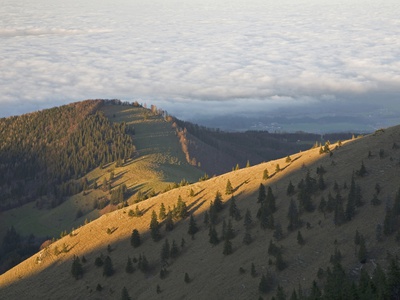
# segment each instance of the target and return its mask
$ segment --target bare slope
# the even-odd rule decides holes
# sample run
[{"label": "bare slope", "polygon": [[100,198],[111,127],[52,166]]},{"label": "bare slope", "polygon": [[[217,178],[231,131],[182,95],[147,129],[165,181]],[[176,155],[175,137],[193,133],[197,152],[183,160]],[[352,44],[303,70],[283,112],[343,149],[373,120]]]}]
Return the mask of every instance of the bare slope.
[{"label": "bare slope", "polygon": [[[342,264],[352,276],[357,277],[362,266],[355,255],[354,235],[357,230],[365,236],[368,253],[366,266],[370,271],[378,261],[384,267],[387,253],[398,254],[398,245],[393,234],[378,242],[376,238],[376,226],[384,222],[386,202],[393,202],[399,186],[399,163],[400,127],[394,127],[366,137],[344,143],[342,147],[334,150],[336,145],[331,145],[332,155],[319,153],[319,148],[292,155],[290,163],[284,158],[228,173],[205,181],[175,189],[139,203],[139,208],[145,214],[139,218],[129,216],[129,209],[135,210],[135,205],[112,212],[76,230],[71,234],[57,241],[6,273],[0,276],[1,296],[7,299],[36,298],[53,299],[119,299],[124,285],[134,299],[249,299],[259,297],[258,286],[261,274],[271,273],[274,279],[274,290],[279,283],[290,296],[292,288],[302,285],[306,293],[320,268],[326,268],[329,264],[329,258],[337,246],[343,256]],[[300,229],[305,241],[303,247],[297,244],[297,230],[290,232],[286,229],[288,224],[287,214],[291,197],[297,201],[298,192],[292,197],[285,195],[290,180],[296,186],[308,173],[316,179],[316,168],[322,166],[326,171],[324,178],[327,188],[312,195],[313,204],[317,206],[322,196],[327,200],[329,192],[335,195],[334,186],[336,180],[341,195],[346,201],[353,172],[360,170],[363,161],[368,173],[362,177],[354,177],[360,187],[364,205],[356,208],[354,219],[339,226],[334,224],[334,213],[303,212],[301,218],[305,225]],[[251,233],[254,241],[248,246],[241,243],[245,232],[242,220],[232,222],[237,236],[232,240],[233,254],[223,255],[224,241],[213,247],[209,242],[208,229],[203,223],[204,213],[219,190],[222,194],[225,207],[218,217],[217,232],[221,235],[223,219],[228,220],[230,196],[224,194],[228,178],[233,185],[236,202],[243,216],[247,207],[251,212],[254,224]],[[273,237],[274,230],[262,229],[256,217],[259,206],[257,199],[260,182],[271,188],[276,198],[277,209],[274,215],[275,224],[280,223],[283,229],[283,239],[274,243],[282,247],[287,267],[282,271],[275,270],[275,257],[268,255],[268,246]],[[195,218],[200,229],[193,240],[187,233],[189,217],[178,222],[172,232],[166,232],[163,225],[161,231],[163,238],[158,243],[152,240],[148,231],[152,209],[158,213],[161,203],[172,208],[180,195]],[[166,237],[170,243],[174,240],[180,245],[182,238],[186,241],[177,258],[168,260],[168,277],[160,280],[159,273],[161,268],[160,253]],[[137,258],[144,254],[150,262],[151,270],[145,274],[137,269],[133,274],[126,274],[125,268],[128,257]],[[111,257],[115,272],[111,277],[104,277],[102,268],[95,267],[94,260],[101,254]],[[76,280],[71,275],[72,260],[75,255],[80,257],[85,256],[87,262],[83,264],[84,274],[82,279]],[[138,249],[131,246],[129,241],[132,231],[135,227],[141,232],[143,243]],[[381,188],[378,197],[383,203],[377,206],[370,205],[377,182]],[[250,267],[253,262],[258,276],[250,276]],[[184,283],[184,273],[189,273],[191,283]],[[263,180],[264,169],[269,171],[271,178]],[[157,284],[162,289],[160,294],[155,293]],[[283,170],[275,174],[277,163]],[[57,251],[64,248],[67,252],[56,255]],[[98,284],[103,287],[103,291],[95,291]],[[191,188],[195,192],[193,197],[189,197]],[[244,275],[239,272],[240,266],[245,270]],[[107,245],[111,246],[112,252],[107,252]]]}]

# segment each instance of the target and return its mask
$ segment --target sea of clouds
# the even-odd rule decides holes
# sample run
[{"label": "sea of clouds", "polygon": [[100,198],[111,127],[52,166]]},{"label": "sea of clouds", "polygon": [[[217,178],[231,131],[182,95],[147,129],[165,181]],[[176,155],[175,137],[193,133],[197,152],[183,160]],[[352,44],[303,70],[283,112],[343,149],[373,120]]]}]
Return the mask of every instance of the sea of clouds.
[{"label": "sea of clouds", "polygon": [[315,107],[319,111],[362,109],[379,109],[400,110],[400,2],[396,0],[282,0],[192,0],[188,1],[166,0],[89,0],[85,1],[37,0],[0,0],[0,117],[27,112],[85,99],[112,98],[154,104],[179,117],[189,119],[201,115],[247,113],[272,113],[278,110],[308,110]]}]

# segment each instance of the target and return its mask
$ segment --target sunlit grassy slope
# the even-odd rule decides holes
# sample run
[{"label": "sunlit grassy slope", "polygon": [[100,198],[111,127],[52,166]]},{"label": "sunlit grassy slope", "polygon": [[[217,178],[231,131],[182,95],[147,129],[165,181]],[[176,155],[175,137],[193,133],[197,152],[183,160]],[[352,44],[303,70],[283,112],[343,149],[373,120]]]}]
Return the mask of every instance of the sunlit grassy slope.
[{"label": "sunlit grassy slope", "polygon": [[[279,283],[289,296],[293,288],[301,285],[305,293],[309,291],[312,281],[317,278],[317,270],[328,266],[330,257],[336,246],[343,255],[342,263],[345,269],[353,278],[357,278],[362,267],[355,254],[354,238],[356,230],[365,236],[368,255],[367,263],[363,267],[371,271],[378,262],[385,267],[387,254],[399,254],[399,247],[394,235],[384,237],[379,243],[376,239],[376,226],[383,223],[386,205],[393,200],[400,184],[399,178],[400,156],[400,127],[394,127],[365,137],[343,143],[342,147],[336,148],[331,144],[332,154],[319,154],[319,148],[291,155],[291,162],[286,162],[285,158],[238,170],[201,182],[175,189],[139,203],[139,207],[145,214],[139,218],[129,216],[129,210],[135,208],[136,204],[107,214],[74,231],[73,235],[62,238],[6,273],[0,276],[0,294],[6,299],[40,298],[47,299],[120,299],[122,287],[126,287],[132,299],[256,299],[260,296],[258,286],[262,274],[271,273],[274,279],[274,291]],[[290,198],[285,193],[290,180],[296,186],[308,173],[316,179],[316,168],[322,166],[327,171],[324,177],[327,186],[326,190],[317,192],[312,199],[317,207],[322,195],[326,199],[329,192],[334,195],[334,181],[338,183],[340,193],[346,200],[352,174],[360,168],[363,160],[368,173],[365,177],[356,177],[356,182],[360,187],[365,204],[357,209],[354,219],[340,226],[334,226],[333,213],[324,214],[316,210],[311,213],[302,212],[301,218],[307,226],[300,228],[306,244],[301,247],[297,242],[297,231],[289,232],[287,215]],[[230,196],[224,194],[228,178],[235,190],[234,197],[243,217],[246,209],[250,210],[255,224],[251,230],[253,241],[250,245],[243,245],[242,240],[245,232],[242,220],[232,222],[237,236],[232,240],[233,253],[227,256],[223,255],[223,241],[214,247],[209,243],[208,228],[203,223],[204,213],[219,190],[222,194],[225,207],[218,217],[217,232],[221,235],[223,219],[228,220]],[[277,200],[277,210],[274,215],[275,222],[282,225],[284,235],[282,240],[274,242],[283,249],[283,257],[288,266],[282,272],[275,269],[273,256],[268,255],[268,246],[273,237],[273,230],[262,230],[256,218],[258,207],[257,198],[260,182],[271,188]],[[161,203],[172,208],[180,195],[185,202],[201,229],[192,240],[188,232],[188,218],[177,222],[173,232],[166,232],[163,226],[161,230],[163,238],[158,243],[152,240],[148,231],[152,209],[158,213]],[[159,272],[162,266],[160,256],[162,246],[167,238],[170,243],[174,240],[180,245],[183,237],[186,242],[177,258],[169,260],[167,268],[169,272],[165,279],[160,279]],[[150,262],[151,270],[145,274],[136,268],[134,274],[126,274],[125,268],[128,257],[136,258],[144,254]],[[111,257],[115,272],[111,277],[104,277],[101,269],[94,265],[95,258],[102,255]],[[83,265],[84,274],[82,279],[76,280],[70,275],[73,256],[84,256],[88,261]],[[142,236],[143,244],[138,248],[132,248],[129,240],[133,229],[138,229]],[[377,182],[381,188],[379,196],[383,203],[377,207],[370,204]],[[257,276],[250,276],[250,265],[255,264]],[[62,249],[64,244],[68,252],[55,255],[55,249]],[[266,168],[272,177],[263,181],[263,173]],[[185,272],[192,278],[190,283],[183,282]],[[283,170],[275,174],[277,163]],[[103,287],[103,291],[95,291],[98,284]],[[263,297],[271,298],[275,292],[273,291]],[[161,289],[161,294],[156,293],[157,284]],[[193,197],[189,196],[191,188],[195,192]],[[244,269],[244,275],[238,271],[240,267]],[[108,229],[116,230],[111,234],[107,233]],[[112,252],[106,251],[109,244]]]},{"label": "sunlit grassy slope", "polygon": [[[117,187],[122,184],[126,185],[130,194],[129,203],[133,203],[136,199],[136,192],[141,191],[143,195],[161,192],[174,183],[178,183],[183,179],[192,182],[196,181],[202,176],[203,172],[187,163],[179,142],[171,123],[167,122],[160,115],[154,115],[146,108],[117,105],[105,105],[102,109],[112,122],[124,122],[135,127],[135,133],[133,137],[137,152],[134,158],[121,167],[116,168],[115,163],[99,168],[94,169],[85,176],[93,186],[95,180],[99,187],[96,191],[92,189],[87,193],[80,193],[66,199],[64,203],[51,210],[36,208],[35,202],[10,210],[0,213],[0,237],[4,236],[4,231],[11,226],[15,227],[18,232],[23,235],[33,234],[39,236],[59,237],[61,231],[68,231],[81,225],[87,220],[93,220],[100,217],[101,211],[93,209],[93,204],[96,199],[106,196],[110,197],[109,193],[102,190],[102,184],[104,177],[108,180],[112,171],[116,175],[111,187]],[[83,211],[83,216],[76,218],[78,210]]]}]

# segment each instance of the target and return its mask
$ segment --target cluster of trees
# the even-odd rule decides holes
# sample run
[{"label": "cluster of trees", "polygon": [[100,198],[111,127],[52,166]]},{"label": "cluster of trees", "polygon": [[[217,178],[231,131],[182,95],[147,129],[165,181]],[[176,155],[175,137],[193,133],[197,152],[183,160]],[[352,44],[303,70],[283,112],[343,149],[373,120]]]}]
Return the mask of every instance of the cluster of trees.
[{"label": "cluster of trees", "polygon": [[132,138],[128,133],[126,123],[113,124],[98,110],[105,102],[101,100],[85,101],[16,117],[0,119],[0,209],[9,209],[33,200],[40,196],[47,195],[49,203],[40,203],[40,206],[45,205],[55,206],[62,202],[64,197],[81,191],[89,184],[78,179],[95,167],[115,161],[123,161],[131,157],[134,153],[135,149]]}]

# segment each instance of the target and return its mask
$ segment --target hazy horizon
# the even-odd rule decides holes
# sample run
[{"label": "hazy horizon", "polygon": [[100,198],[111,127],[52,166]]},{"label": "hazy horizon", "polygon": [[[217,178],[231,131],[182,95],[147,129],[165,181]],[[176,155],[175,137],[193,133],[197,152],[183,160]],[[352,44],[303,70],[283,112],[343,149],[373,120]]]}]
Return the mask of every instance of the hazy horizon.
[{"label": "hazy horizon", "polygon": [[295,116],[354,115],[373,118],[372,127],[376,124],[392,125],[400,120],[400,20],[398,16],[400,5],[397,1],[352,1],[334,0],[329,2],[313,0],[275,2],[271,0],[263,1],[218,0],[181,2],[172,0],[136,1],[70,1],[66,2],[45,0],[30,2],[19,0],[0,0],[0,41],[1,70],[0,75],[0,118],[87,99],[119,99],[156,105],[185,120],[204,120],[238,114],[251,117]]}]

